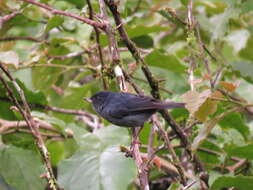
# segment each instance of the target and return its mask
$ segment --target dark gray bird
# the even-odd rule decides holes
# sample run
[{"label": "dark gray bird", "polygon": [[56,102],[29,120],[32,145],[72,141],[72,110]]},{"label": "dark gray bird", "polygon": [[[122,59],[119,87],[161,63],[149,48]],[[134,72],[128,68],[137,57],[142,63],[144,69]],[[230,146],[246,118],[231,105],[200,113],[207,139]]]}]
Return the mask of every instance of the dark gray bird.
[{"label": "dark gray bird", "polygon": [[124,127],[138,127],[143,126],[144,122],[145,122],[156,112],[162,109],[177,108],[185,108],[185,103],[167,102],[162,102],[147,96],[143,96],[135,95],[130,93],[116,92],[102,91],[97,93],[90,98],[85,98],[87,101],[91,102],[96,112],[105,119],[113,124]]}]

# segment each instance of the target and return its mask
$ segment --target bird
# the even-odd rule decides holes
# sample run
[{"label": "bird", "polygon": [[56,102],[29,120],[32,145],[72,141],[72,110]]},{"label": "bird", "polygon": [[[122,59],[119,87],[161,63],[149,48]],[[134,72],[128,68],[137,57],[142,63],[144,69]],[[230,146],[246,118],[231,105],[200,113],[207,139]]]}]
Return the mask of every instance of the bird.
[{"label": "bird", "polygon": [[122,127],[142,127],[146,121],[148,121],[151,116],[155,113],[160,110],[174,108],[185,108],[185,103],[167,102],[163,102],[148,96],[139,95],[131,94],[133,93],[122,92],[100,91],[95,94],[90,98],[86,98],[84,99],[92,103],[93,107],[98,114],[108,121],[115,125]]}]

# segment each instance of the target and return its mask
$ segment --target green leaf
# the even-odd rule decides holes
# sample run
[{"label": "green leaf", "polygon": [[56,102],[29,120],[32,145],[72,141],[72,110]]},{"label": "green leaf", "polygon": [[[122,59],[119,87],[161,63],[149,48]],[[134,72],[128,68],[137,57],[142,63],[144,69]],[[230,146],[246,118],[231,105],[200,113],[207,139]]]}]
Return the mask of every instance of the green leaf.
[{"label": "green leaf", "polygon": [[[226,35],[226,40],[233,48],[236,53],[237,53],[242,49],[246,47],[247,42],[250,37],[250,35],[249,31],[245,29],[241,29],[241,30],[232,31],[227,37]],[[247,57],[248,56],[252,55],[251,54],[247,54]],[[247,51],[245,52],[247,53]],[[241,40],[238,40],[239,39]],[[242,52],[243,54],[243,51]]]},{"label": "green leaf", "polygon": [[134,38],[139,36],[143,36],[151,33],[159,32],[167,30],[167,27],[165,27],[157,25],[153,26],[138,25],[132,28],[126,27],[126,32],[127,30],[128,35],[130,38]]},{"label": "green leaf", "polygon": [[212,39],[220,39],[228,32],[229,28],[229,20],[232,18],[237,18],[239,14],[240,10],[241,9],[237,9],[231,6],[231,7],[226,8],[224,13],[216,15],[211,18],[211,21],[213,25],[212,30],[210,31],[212,34]]},{"label": "green leaf", "polygon": [[18,190],[14,187],[13,187],[6,183],[6,182],[2,176],[0,174],[0,189],[3,190]]},{"label": "green leaf", "polygon": [[[47,101],[45,95],[40,91],[32,91],[27,88],[26,87],[23,82],[22,82],[18,79],[16,79],[17,82],[19,86],[23,91],[26,99],[29,103],[41,104],[46,105],[47,103]],[[7,98],[7,93],[5,88],[0,83],[0,93],[2,98]],[[8,84],[13,90],[15,96],[19,101],[20,99],[21,101],[20,96],[16,90],[11,82],[8,82]]]},{"label": "green leaf", "polygon": [[53,16],[55,17],[51,17],[48,21],[45,31],[46,32],[47,32],[54,28],[59,26],[64,22],[64,18],[61,16]]},{"label": "green leaf", "polygon": [[253,189],[253,177],[251,176],[222,176],[218,178],[214,181],[214,182],[211,187],[212,190],[225,188],[226,187],[234,187],[239,190],[248,190]]},{"label": "green leaf", "polygon": [[253,144],[249,144],[245,146],[233,147],[229,147],[229,146],[225,148],[225,150],[230,156],[234,156],[242,158],[244,158],[248,159],[253,160]]},{"label": "green leaf", "polygon": [[207,118],[211,115],[216,112],[217,108],[217,101],[214,101],[210,99],[207,99],[199,108],[197,112],[195,113],[195,117],[199,120],[203,122],[205,122]]},{"label": "green leaf", "polygon": [[7,183],[12,186],[17,188],[19,190],[44,190],[45,188],[46,183],[45,179],[40,178],[40,175],[46,172],[42,169],[42,165],[41,160],[38,155],[33,152],[19,148],[11,146],[4,146],[6,147],[1,147],[0,152],[0,161],[1,159],[0,168],[0,175],[2,175]]},{"label": "green leaf", "polygon": [[253,61],[253,56],[252,52],[253,44],[253,39],[251,38],[249,38],[247,42],[247,43],[246,47],[242,49],[239,53],[239,54],[241,57],[251,61]]},{"label": "green leaf", "polygon": [[233,128],[240,132],[245,138],[249,135],[250,131],[249,132],[249,127],[246,125],[241,116],[239,113],[231,113],[227,115],[219,122],[219,125],[223,128]]},{"label": "green leaf", "polygon": [[142,35],[144,36],[140,36],[132,38],[132,39],[138,47],[143,48],[152,48],[154,44],[153,40],[150,36],[146,35]]},{"label": "green leaf", "polygon": [[252,73],[253,67],[253,63],[251,62],[241,61],[239,62],[232,62],[231,64],[234,70],[239,71],[242,77],[249,82],[253,83],[253,71]]},{"label": "green leaf", "polygon": [[234,112],[236,110],[234,109],[230,109],[232,110],[225,111],[222,113],[218,115],[217,115],[213,118],[205,123],[205,125],[201,127],[199,131],[197,136],[194,139],[192,145],[192,150],[195,151],[196,151],[203,141],[205,140],[212,130],[221,119],[227,115]]},{"label": "green leaf", "polygon": [[81,150],[73,156],[66,160],[61,162],[59,166],[59,173],[58,180],[60,184],[67,190],[75,189],[76,190],[81,190],[85,189],[94,190],[113,190],[126,189],[129,184],[136,176],[136,170],[132,159],[126,158],[123,154],[119,152],[119,145],[129,143],[129,139],[127,134],[127,130],[122,128],[116,127],[106,127],[108,128],[103,128],[92,133],[86,133],[77,140],[81,148]]},{"label": "green leaf", "polygon": [[149,54],[145,57],[145,62],[149,65],[158,67],[172,71],[178,73],[183,73],[186,71],[186,67],[184,65],[180,64],[179,60],[173,55],[167,55],[163,53],[158,50],[155,50]]},{"label": "green leaf", "polygon": [[[212,164],[220,164],[220,162],[219,157],[222,156],[222,153],[219,154],[221,155],[210,154],[209,152],[201,151],[201,149],[197,151],[197,153],[202,162]],[[205,140],[201,146],[201,148],[203,148],[209,150],[215,151],[217,152],[221,152],[221,151],[218,146],[213,143],[213,142]]]},{"label": "green leaf", "polygon": [[41,9],[38,7],[34,5],[28,5],[23,12],[24,15],[28,18],[32,20],[38,21],[42,20],[42,16]]},{"label": "green leaf", "polygon": [[86,1],[74,0],[63,0],[73,4],[74,5],[78,8],[82,8],[86,3]]},{"label": "green leaf", "polygon": [[251,0],[246,0],[242,5],[242,11],[243,15],[245,13],[247,13],[253,10],[253,5]]}]

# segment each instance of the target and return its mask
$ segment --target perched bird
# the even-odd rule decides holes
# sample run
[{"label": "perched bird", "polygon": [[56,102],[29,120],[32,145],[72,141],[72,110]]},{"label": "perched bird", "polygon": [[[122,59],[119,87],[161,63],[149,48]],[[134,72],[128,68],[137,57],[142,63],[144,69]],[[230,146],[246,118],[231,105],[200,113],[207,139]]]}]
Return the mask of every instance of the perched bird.
[{"label": "perched bird", "polygon": [[105,119],[113,124],[124,127],[140,127],[156,112],[163,109],[176,108],[183,108],[185,103],[167,102],[162,102],[147,96],[143,96],[135,95],[130,93],[118,92],[102,91],[97,93],[90,98],[85,98],[87,101],[91,102],[96,112]]}]

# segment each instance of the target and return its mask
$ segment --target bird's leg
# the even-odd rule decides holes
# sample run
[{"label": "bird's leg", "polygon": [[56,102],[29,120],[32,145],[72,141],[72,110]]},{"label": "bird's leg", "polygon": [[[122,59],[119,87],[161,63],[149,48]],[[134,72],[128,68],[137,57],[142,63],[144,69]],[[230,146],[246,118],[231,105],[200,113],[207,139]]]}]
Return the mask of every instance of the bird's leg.
[{"label": "bird's leg", "polygon": [[143,126],[139,127],[134,127],[132,128],[132,132],[133,136],[132,134],[132,140],[130,150],[131,156],[132,154],[132,153],[136,144],[140,144],[140,142],[138,138],[139,135],[143,127]]}]

